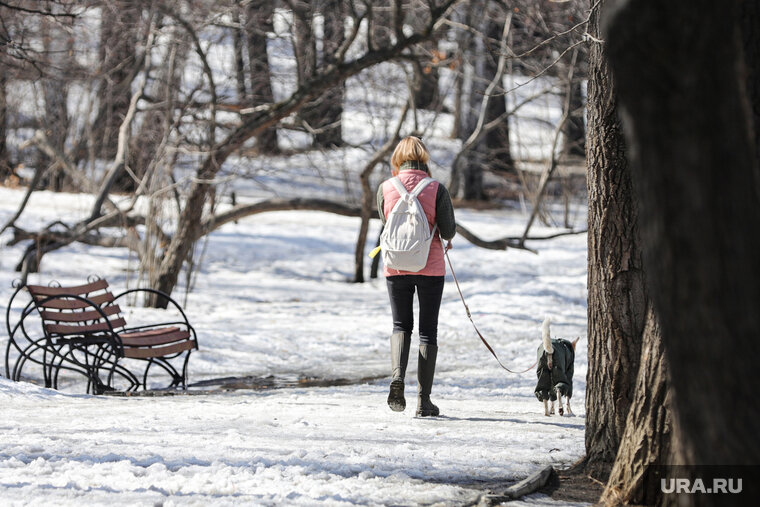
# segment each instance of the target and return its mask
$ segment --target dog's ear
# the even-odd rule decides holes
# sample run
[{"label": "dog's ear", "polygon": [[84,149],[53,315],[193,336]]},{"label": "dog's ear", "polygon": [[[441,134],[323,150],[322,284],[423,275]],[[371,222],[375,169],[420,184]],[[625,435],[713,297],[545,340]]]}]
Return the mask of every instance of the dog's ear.
[{"label": "dog's ear", "polygon": [[571,343],[573,351],[575,351],[577,342],[580,340],[580,337],[578,337],[573,341]]}]

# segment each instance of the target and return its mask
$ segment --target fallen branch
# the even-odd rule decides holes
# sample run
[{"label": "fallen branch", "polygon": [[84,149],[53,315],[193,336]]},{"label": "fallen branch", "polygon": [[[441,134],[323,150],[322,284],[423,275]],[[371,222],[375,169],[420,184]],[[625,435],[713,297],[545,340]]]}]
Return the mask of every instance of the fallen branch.
[{"label": "fallen branch", "polygon": [[[55,243],[66,244],[71,242],[71,234],[64,232],[47,231],[41,232],[30,232],[17,227],[13,227],[13,237],[7,245],[11,246],[26,240],[33,240],[37,243]],[[109,247],[126,247],[133,251],[138,252],[138,248],[133,238],[128,235],[118,236],[110,236],[93,233],[89,233],[77,236],[74,241],[92,246]]]},{"label": "fallen branch", "polygon": [[550,464],[544,468],[536,472],[525,479],[512,486],[500,494],[490,494],[482,495],[476,505],[479,507],[498,505],[513,500],[518,499],[524,496],[535,492],[544,487],[552,476],[557,474],[554,469]]}]

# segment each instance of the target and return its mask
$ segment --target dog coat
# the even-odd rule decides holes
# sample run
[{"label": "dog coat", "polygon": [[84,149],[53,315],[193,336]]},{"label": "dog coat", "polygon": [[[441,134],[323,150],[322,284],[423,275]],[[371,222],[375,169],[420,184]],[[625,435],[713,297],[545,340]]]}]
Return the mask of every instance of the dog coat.
[{"label": "dog coat", "polygon": [[538,347],[537,384],[535,390],[535,394],[539,401],[549,400],[554,401],[557,399],[557,389],[562,396],[572,397],[572,383],[574,356],[574,350],[570,341],[563,339],[552,339],[552,344],[554,349],[553,358],[553,368],[549,370],[547,362],[547,356],[542,344]]}]

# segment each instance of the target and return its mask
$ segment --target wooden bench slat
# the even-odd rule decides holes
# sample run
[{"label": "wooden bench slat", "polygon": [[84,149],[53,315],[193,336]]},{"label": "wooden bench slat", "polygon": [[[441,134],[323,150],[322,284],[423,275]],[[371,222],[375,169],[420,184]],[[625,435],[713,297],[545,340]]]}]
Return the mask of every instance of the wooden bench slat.
[{"label": "wooden bench slat", "polygon": [[[84,333],[110,331],[110,329],[107,323],[102,322],[86,325],[74,325],[52,324],[45,324],[45,327],[48,332],[63,335],[80,334]],[[112,328],[117,329],[126,325],[125,319],[121,318],[110,320]]]},{"label": "wooden bench slat", "polygon": [[133,338],[140,337],[153,336],[181,330],[179,329],[181,328],[174,326],[171,327],[153,328],[134,330],[127,330],[119,334],[121,335]]},{"label": "wooden bench slat", "polygon": [[78,295],[82,295],[105,289],[109,286],[106,280],[97,280],[97,281],[83,285],[66,287],[51,287],[39,285],[26,285],[30,293],[36,296],[43,296],[43,297],[69,294]]},{"label": "wooden bench slat", "polygon": [[[37,305],[41,307],[53,309],[80,309],[92,306],[82,300],[76,299],[67,299],[57,298],[45,302]],[[100,306],[101,305],[114,301],[114,295],[109,292],[107,293],[98,295],[88,298],[91,302]]]},{"label": "wooden bench slat", "polygon": [[143,359],[147,359],[157,357],[162,357],[175,354],[184,351],[189,350],[195,347],[195,342],[191,340],[181,342],[166,346],[147,348],[142,348],[124,347],[124,356],[128,358]]},{"label": "wooden bench slat", "polygon": [[[54,311],[48,310],[44,310],[40,312],[42,317],[45,320],[60,322],[85,322],[98,320],[103,318],[98,310],[93,310],[72,312]],[[111,316],[120,313],[120,307],[117,305],[109,305],[101,309],[106,316]]]},{"label": "wooden bench slat", "polygon": [[187,331],[182,331],[176,328],[176,331],[167,332],[146,336],[137,337],[132,334],[119,334],[124,347],[145,347],[150,346],[163,345],[175,342],[186,340],[190,338],[190,333]]}]

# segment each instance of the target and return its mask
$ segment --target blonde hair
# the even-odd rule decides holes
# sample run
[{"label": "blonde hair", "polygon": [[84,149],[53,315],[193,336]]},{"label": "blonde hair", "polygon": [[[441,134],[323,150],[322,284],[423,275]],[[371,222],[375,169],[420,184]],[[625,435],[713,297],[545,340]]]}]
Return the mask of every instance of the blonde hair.
[{"label": "blonde hair", "polygon": [[425,145],[420,138],[413,136],[408,136],[400,141],[396,147],[391,158],[392,171],[394,175],[398,173],[400,167],[404,162],[411,161],[417,161],[426,165],[430,159],[430,155]]}]

